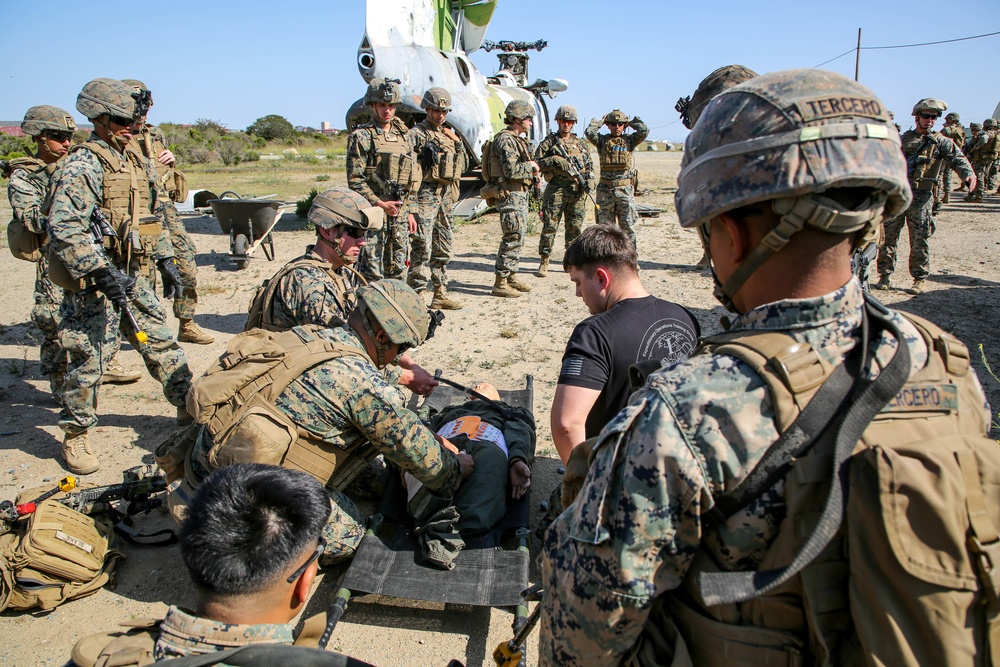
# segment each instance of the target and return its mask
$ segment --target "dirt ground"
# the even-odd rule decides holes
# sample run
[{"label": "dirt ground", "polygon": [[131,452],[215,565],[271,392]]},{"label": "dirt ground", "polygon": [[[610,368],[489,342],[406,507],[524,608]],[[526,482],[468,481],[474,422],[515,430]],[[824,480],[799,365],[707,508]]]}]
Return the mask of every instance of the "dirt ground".
[{"label": "dirt ground", "polygon": [[[538,445],[533,492],[533,526],[540,517],[539,504],[559,481],[558,460],[550,440],[549,411],[565,343],[576,323],[588,315],[561,266],[562,239],[557,240],[554,269],[546,279],[535,278],[539,224],[530,229],[522,255],[521,275],[534,291],[517,300],[490,298],[494,258],[500,235],[496,214],[457,229],[451,273],[453,294],[466,304],[464,310],[448,312],[438,335],[414,354],[418,362],[464,384],[483,378],[503,387],[522,387],[525,375],[534,376]],[[994,365],[1000,358],[995,306],[1000,300],[1000,199],[994,197],[979,205],[965,204],[959,197],[938,216],[938,230],[931,243],[933,264],[928,293],[914,297],[897,290],[878,294],[889,305],[930,318],[965,341],[993,406],[1000,405],[1000,384],[985,372],[979,350],[981,344]],[[0,499],[13,499],[21,489],[52,483],[66,474],[59,455],[58,410],[39,371],[37,350],[29,326],[34,266],[15,260],[5,250],[0,265],[0,398]],[[126,546],[127,558],[118,569],[116,586],[41,615],[7,612],[0,615],[0,666],[62,665],[77,638],[129,619],[161,616],[167,604],[191,605],[192,594],[176,547],[158,548]],[[469,665],[492,664],[492,649],[510,636],[511,611],[418,603],[367,596],[354,600],[334,635],[331,647],[378,665],[443,665],[455,657]],[[193,373],[197,376],[225,350],[228,340],[244,326],[247,304],[256,287],[288,260],[300,254],[313,236],[294,215],[285,215],[276,228],[277,261],[267,262],[259,252],[246,270],[237,271],[228,258],[228,240],[212,217],[186,218],[186,225],[198,248],[200,295],[197,322],[217,338],[210,346],[184,345]],[[717,332],[723,310],[713,298],[710,276],[691,269],[702,253],[696,235],[679,228],[672,204],[680,153],[647,153],[637,155],[646,193],[639,201],[664,208],[660,217],[641,219],[637,235],[644,285],[655,295],[682,303],[696,314],[706,335]],[[174,412],[153,380],[146,375],[136,384],[102,388],[94,447],[104,467],[86,480],[102,484],[120,482],[123,469],[151,460],[150,452],[175,428]],[[321,577],[306,614],[324,610],[334,596],[336,571]],[[148,530],[169,526],[170,519],[156,512],[137,518],[138,527]],[[139,355],[127,348],[121,359],[131,368],[141,369]],[[905,269],[894,276],[897,288],[911,285]],[[530,661],[537,653],[537,633],[530,638]],[[4,197],[0,217],[8,221],[10,210]]]}]

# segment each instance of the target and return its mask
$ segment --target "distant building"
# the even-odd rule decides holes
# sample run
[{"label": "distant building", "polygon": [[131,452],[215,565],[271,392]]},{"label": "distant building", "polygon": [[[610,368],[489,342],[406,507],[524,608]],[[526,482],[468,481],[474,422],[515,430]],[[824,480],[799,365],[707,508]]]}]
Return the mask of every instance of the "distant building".
[{"label": "distant building", "polygon": [[9,124],[4,121],[0,121],[0,133],[16,137],[26,136],[20,127],[20,122],[13,124]]}]

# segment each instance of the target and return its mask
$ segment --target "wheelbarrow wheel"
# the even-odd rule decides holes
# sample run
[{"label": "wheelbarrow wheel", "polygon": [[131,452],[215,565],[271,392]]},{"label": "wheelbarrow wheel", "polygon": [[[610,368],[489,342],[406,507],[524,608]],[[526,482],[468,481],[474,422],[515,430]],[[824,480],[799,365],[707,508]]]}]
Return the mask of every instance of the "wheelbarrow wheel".
[{"label": "wheelbarrow wheel", "polygon": [[238,234],[233,241],[232,253],[234,257],[237,269],[240,270],[245,269],[249,263],[249,257],[246,255],[249,248],[249,240],[245,234]]}]

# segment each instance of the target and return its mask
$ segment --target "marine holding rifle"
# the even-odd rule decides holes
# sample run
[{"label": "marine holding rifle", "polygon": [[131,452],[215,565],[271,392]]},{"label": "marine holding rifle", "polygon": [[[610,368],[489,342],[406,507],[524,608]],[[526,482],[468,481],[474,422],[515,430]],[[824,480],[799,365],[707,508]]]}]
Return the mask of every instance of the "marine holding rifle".
[{"label": "marine holding rifle", "polygon": [[413,201],[420,183],[420,170],[416,162],[411,139],[405,123],[396,116],[396,108],[401,100],[399,82],[393,79],[375,78],[369,84],[364,100],[371,110],[373,121],[362,125],[349,134],[346,165],[348,187],[361,195],[371,204],[384,210],[386,218],[384,228],[369,232],[367,244],[362,253],[358,268],[367,280],[372,281],[384,278],[404,278],[409,246],[409,234],[416,233],[416,219],[413,212],[415,205]]},{"label": "marine holding rifle", "polygon": [[70,356],[63,386],[59,427],[65,432],[62,453],[68,468],[77,475],[96,472],[101,464],[90,448],[88,432],[96,425],[97,392],[102,374],[123,334],[140,353],[150,374],[162,384],[165,398],[176,407],[179,422],[191,419],[183,407],[192,376],[184,353],[166,324],[166,314],[146,278],[150,263],[155,263],[166,289],[181,289],[181,280],[173,259],[173,248],[161,214],[167,197],[157,181],[149,178],[142,157],[126,149],[131,136],[135,104],[133,88],[115,79],[100,78],[86,84],[77,98],[76,108],[95,124],[88,141],[72,148],[53,180],[48,230],[51,280],[66,290],[60,310],[59,341]]},{"label": "marine holding rifle", "polygon": [[547,183],[542,201],[543,227],[539,241],[540,264],[536,276],[544,277],[548,276],[549,260],[561,217],[565,217],[565,249],[581,234],[585,217],[586,199],[594,185],[593,167],[587,143],[572,131],[579,117],[574,106],[563,105],[556,111],[555,118],[559,130],[549,134],[536,148],[534,156]]},{"label": "marine holding rifle", "polygon": [[925,98],[915,104],[912,111],[916,129],[904,132],[901,137],[903,152],[906,158],[908,177],[913,196],[913,202],[904,213],[883,223],[883,241],[879,251],[877,263],[880,279],[873,289],[886,290],[891,287],[890,277],[896,265],[896,247],[903,225],[907,225],[910,241],[909,271],[914,280],[912,287],[906,290],[910,295],[924,292],[926,279],[930,273],[929,240],[935,229],[933,214],[933,190],[946,163],[960,175],[970,192],[976,188],[977,178],[969,162],[952,140],[938,132],[932,131],[933,125],[947,108],[947,104],[937,99]]}]

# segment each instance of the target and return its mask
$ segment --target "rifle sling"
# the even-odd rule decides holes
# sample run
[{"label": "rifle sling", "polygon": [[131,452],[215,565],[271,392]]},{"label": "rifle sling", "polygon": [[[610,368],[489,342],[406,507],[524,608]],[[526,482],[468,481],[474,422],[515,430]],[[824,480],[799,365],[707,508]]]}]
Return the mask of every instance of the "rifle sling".
[{"label": "rifle sling", "polygon": [[[133,527],[127,524],[123,521],[119,521],[114,526],[115,532],[130,544],[140,546],[169,546],[178,542],[178,536],[176,532],[170,528],[147,534],[141,533]],[[139,541],[141,540],[152,540],[150,541]],[[155,540],[151,538],[160,538]]]}]

